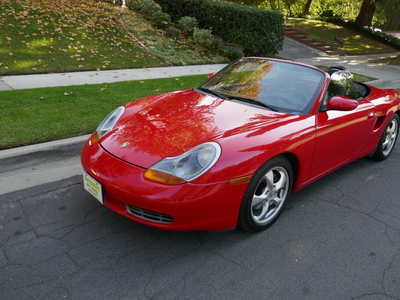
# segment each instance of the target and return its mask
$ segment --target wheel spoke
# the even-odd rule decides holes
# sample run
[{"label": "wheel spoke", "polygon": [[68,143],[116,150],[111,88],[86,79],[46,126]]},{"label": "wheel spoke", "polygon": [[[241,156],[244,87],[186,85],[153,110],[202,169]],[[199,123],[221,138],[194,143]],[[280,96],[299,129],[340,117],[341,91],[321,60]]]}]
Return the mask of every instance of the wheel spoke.
[{"label": "wheel spoke", "polygon": [[264,180],[265,179],[267,184],[267,188],[270,190],[272,190],[274,185],[274,174],[272,170],[271,170],[264,176]]},{"label": "wheel spoke", "polygon": [[[270,192],[270,185],[269,185],[267,180],[262,180],[256,190],[256,192],[253,196],[252,206],[255,207],[257,206],[265,200],[268,196]],[[266,179],[266,176],[264,176],[264,179]]]},{"label": "wheel spoke", "polygon": [[258,209],[263,202],[266,198],[266,196],[262,195],[256,196],[258,195],[254,195],[253,197],[252,206],[253,208]]},{"label": "wheel spoke", "polygon": [[257,218],[260,222],[261,221],[265,220],[267,216],[270,211],[270,202],[269,200],[265,206],[264,205],[261,212]]},{"label": "wheel spoke", "polygon": [[390,140],[389,136],[386,136],[385,140],[382,145],[384,150],[386,150],[388,145],[389,145],[390,141]]},{"label": "wheel spoke", "polygon": [[287,180],[286,174],[281,171],[278,173],[280,174],[279,179],[275,184],[275,185],[274,189],[277,191],[282,190],[280,189],[285,188]]}]

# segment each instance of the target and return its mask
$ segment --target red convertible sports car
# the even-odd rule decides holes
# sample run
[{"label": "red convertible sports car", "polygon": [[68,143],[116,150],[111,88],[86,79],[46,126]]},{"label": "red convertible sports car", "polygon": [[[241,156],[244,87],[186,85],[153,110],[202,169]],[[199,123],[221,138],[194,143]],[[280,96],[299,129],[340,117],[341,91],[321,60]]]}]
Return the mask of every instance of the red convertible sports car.
[{"label": "red convertible sports car", "polygon": [[84,173],[84,187],[104,205],[124,216],[143,224],[162,229],[181,231],[191,230],[212,231],[240,227],[249,231],[258,231],[269,227],[281,214],[289,195],[334,170],[352,161],[369,155],[376,160],[385,160],[394,148],[399,130],[400,96],[395,90],[383,90],[351,80],[353,75],[343,67],[331,67],[327,72],[315,67],[283,60],[249,57],[234,61],[197,88],[167,93],[138,100],[120,107],[109,114],[85,144],[81,156]]}]

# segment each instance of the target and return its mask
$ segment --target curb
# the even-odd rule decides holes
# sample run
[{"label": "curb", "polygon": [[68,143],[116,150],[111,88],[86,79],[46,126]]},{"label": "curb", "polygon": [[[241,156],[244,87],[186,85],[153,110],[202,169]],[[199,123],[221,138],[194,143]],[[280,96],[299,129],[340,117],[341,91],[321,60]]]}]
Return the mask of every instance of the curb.
[{"label": "curb", "polygon": [[73,157],[79,155],[84,144],[90,135],[81,136],[48,142],[8,149],[0,151],[0,173],[6,172],[36,165],[43,162],[56,159]]}]

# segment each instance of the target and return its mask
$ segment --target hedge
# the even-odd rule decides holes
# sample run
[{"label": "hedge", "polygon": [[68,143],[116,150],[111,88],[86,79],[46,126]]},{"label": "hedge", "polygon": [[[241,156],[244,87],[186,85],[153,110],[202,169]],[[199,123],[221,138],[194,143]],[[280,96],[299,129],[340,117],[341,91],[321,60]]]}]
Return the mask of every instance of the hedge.
[{"label": "hedge", "polygon": [[245,55],[267,56],[276,54],[282,49],[284,36],[283,17],[281,13],[273,11],[268,11],[248,6],[217,0],[154,0],[162,6],[163,11],[169,14],[174,22],[178,22],[179,19],[186,16],[195,17],[199,23],[199,27],[207,29],[211,28],[213,33],[222,37],[226,41],[230,43],[240,44],[244,47]]}]

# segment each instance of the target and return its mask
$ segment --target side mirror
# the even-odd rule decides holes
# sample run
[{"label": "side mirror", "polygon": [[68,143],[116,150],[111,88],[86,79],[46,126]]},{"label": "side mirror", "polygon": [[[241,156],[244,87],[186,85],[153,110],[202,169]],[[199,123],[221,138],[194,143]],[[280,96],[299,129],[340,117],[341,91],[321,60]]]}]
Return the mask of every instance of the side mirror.
[{"label": "side mirror", "polygon": [[327,108],[332,110],[349,111],[356,109],[358,106],[358,102],[355,100],[346,97],[340,96],[335,96],[330,99],[326,105]]},{"label": "side mirror", "polygon": [[207,75],[207,80],[211,78],[215,75],[215,73],[211,73]]}]

